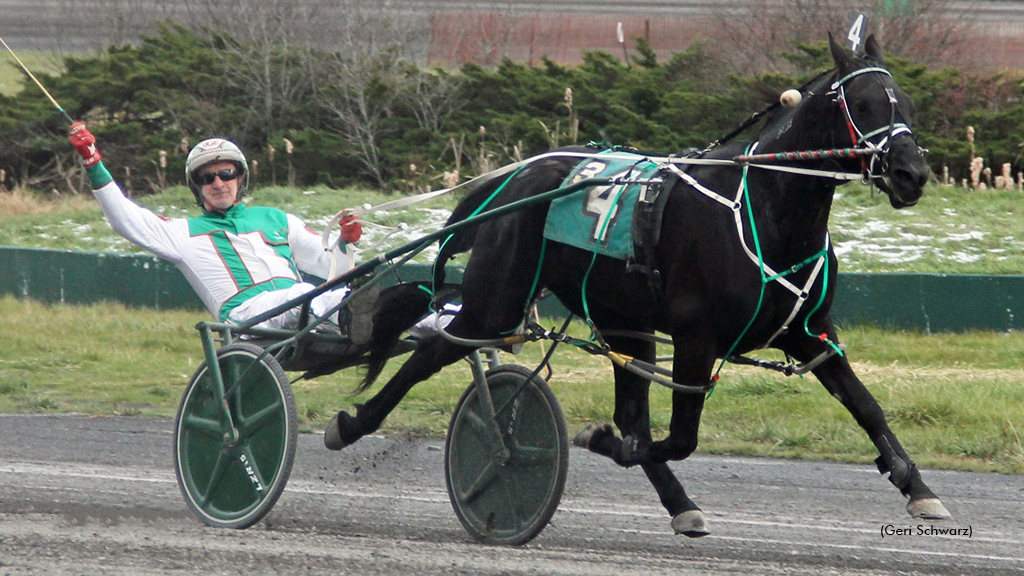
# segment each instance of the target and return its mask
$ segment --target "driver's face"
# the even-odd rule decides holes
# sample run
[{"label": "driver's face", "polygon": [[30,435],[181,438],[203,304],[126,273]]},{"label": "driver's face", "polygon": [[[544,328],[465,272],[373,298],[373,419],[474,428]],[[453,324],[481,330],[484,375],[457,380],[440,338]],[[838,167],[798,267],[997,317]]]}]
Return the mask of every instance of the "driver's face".
[{"label": "driver's face", "polygon": [[201,188],[205,208],[209,211],[225,211],[236,203],[238,199],[238,192],[239,180],[242,174],[232,162],[214,162],[201,168],[197,174],[196,179]]}]

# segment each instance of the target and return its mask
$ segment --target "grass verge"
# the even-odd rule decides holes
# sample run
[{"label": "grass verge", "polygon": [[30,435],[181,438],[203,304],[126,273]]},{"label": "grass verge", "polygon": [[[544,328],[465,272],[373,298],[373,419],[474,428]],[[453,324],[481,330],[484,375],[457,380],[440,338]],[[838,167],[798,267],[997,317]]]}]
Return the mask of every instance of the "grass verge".
[{"label": "grass verge", "polygon": [[[194,324],[205,318],[192,312],[160,312],[107,303],[88,306],[50,306],[0,297],[0,412],[67,412],[137,416],[173,417],[184,385],[203,358]],[[1018,363],[1024,352],[1024,335],[981,332],[959,335],[886,332],[869,328],[853,328],[841,332],[859,375],[883,406],[897,435],[920,466],[1024,473],[1024,369]],[[878,454],[848,412],[812,378],[787,378],[764,370],[727,365],[718,388],[707,403],[699,436],[703,452],[870,462]],[[555,354],[552,386],[563,407],[572,434],[587,422],[611,421],[614,397],[608,362],[568,348]],[[471,379],[467,365],[459,362],[413,390],[385,423],[384,432],[443,436],[454,406]],[[359,370],[350,370],[294,385],[300,420],[305,431],[319,430],[336,411],[367,398],[350,394],[359,378]],[[651,417],[657,435],[664,435],[670,419],[670,393],[654,385],[651,397]],[[543,353],[534,343],[517,356],[503,355],[504,360],[533,366]],[[391,375],[400,363],[393,362],[384,376]]]},{"label": "grass verge", "polygon": [[[31,50],[24,50],[14,47],[24,65],[37,76],[44,74],[60,74],[63,70],[63,63],[58,54],[52,52]],[[15,60],[5,53],[4,58],[0,67],[0,94],[7,96],[14,96],[23,90],[29,80]]]},{"label": "grass verge", "polygon": [[[839,189],[829,223],[842,272],[981,274],[1018,274],[1024,271],[1024,220],[1018,194],[996,190],[973,191],[930,184],[920,204],[904,210],[893,210],[883,195],[873,195],[867,187],[853,182]],[[112,231],[90,195],[56,197],[28,192],[0,193],[0,245],[23,247],[110,252],[141,252]],[[301,216],[317,230],[339,210],[367,204],[378,205],[396,197],[368,190],[298,189],[266,185],[251,192],[250,204],[277,207]],[[442,223],[454,206],[456,198],[444,196],[424,204],[368,214],[364,218],[364,238],[359,245],[373,257],[425,234],[418,226]],[[138,202],[168,217],[196,215],[197,209],[186,187],[174,186],[159,194],[139,197]],[[410,229],[389,236],[390,228],[406,222]]]}]

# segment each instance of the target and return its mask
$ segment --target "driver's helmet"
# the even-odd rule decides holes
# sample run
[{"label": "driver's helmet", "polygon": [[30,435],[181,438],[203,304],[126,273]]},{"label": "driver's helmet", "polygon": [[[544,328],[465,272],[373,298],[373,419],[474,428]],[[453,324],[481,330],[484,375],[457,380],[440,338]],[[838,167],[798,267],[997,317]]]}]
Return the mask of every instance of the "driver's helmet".
[{"label": "driver's helmet", "polygon": [[199,169],[206,165],[214,162],[225,161],[234,163],[241,172],[236,202],[244,196],[247,190],[249,172],[246,158],[237,145],[228,140],[220,138],[212,138],[203,141],[194,146],[188,154],[185,165],[185,177],[198,205],[203,208],[203,199],[200,185],[195,181],[194,177]]}]

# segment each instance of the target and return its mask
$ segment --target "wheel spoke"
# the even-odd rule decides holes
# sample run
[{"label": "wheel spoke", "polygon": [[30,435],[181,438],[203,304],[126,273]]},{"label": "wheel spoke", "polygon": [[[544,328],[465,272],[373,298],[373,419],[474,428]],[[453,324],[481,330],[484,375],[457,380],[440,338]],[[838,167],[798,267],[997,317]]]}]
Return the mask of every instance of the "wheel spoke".
[{"label": "wheel spoke", "polygon": [[468,489],[462,493],[460,499],[464,505],[469,505],[487,489],[498,477],[498,472],[499,466],[491,459]]},{"label": "wheel spoke", "polygon": [[506,469],[508,473],[504,475],[501,485],[501,489],[505,494],[506,500],[509,504],[506,511],[513,517],[510,525],[521,529],[521,516],[519,508],[523,503],[518,484],[516,480],[519,476],[515,474],[515,471]]},{"label": "wheel spoke", "polygon": [[553,461],[557,453],[556,449],[552,448],[513,445],[511,451],[511,456],[509,464],[521,467],[529,467],[546,465]]},{"label": "wheel spoke", "polygon": [[247,417],[242,417],[238,423],[239,432],[242,439],[247,439],[259,432],[263,425],[273,419],[284,409],[284,404],[280,401],[278,401]]},{"label": "wheel spoke", "polygon": [[196,432],[206,436],[219,439],[223,437],[224,432],[220,422],[212,419],[200,417],[193,414],[188,414],[182,419],[182,424],[184,428],[191,432]]},{"label": "wheel spoke", "polygon": [[267,488],[267,483],[263,476],[255,457],[248,443],[244,447],[240,455],[240,459],[246,474],[250,480],[255,493],[264,494]]},{"label": "wheel spoke", "polygon": [[242,408],[242,398],[244,391],[243,381],[246,371],[240,371],[238,363],[232,362],[230,365],[230,380],[225,381],[225,397],[230,409],[233,419],[237,422],[243,419]]},{"label": "wheel spoke", "polygon": [[488,426],[480,416],[475,412],[471,410],[464,410],[462,418],[463,422],[468,425],[474,435],[486,435],[488,432]]},{"label": "wheel spoke", "polygon": [[215,464],[206,488],[202,493],[202,501],[199,507],[205,509],[209,504],[221,483],[227,475],[229,459],[224,452],[219,452],[217,460]]},{"label": "wheel spoke", "polygon": [[229,398],[238,391],[240,377],[238,364],[229,358],[225,358],[221,363],[221,369],[225,392],[225,397]]}]

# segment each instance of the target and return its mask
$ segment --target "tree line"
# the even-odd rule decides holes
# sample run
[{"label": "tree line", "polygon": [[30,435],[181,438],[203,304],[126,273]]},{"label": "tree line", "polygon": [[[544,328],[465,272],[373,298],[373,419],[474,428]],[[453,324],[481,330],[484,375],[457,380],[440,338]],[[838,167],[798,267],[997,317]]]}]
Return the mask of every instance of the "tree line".
[{"label": "tree line", "polygon": [[[430,68],[415,62],[395,43],[360,39],[333,50],[302,43],[237,39],[227,33],[166,23],[136,44],[109,47],[101,55],[66,57],[62,74],[39,78],[72,117],[88,122],[114,175],[136,194],[153,193],[184,182],[183,162],[190,146],[207,137],[222,136],[236,141],[252,160],[254,185],[368,186],[400,193],[438,187],[557,146],[599,142],[667,153],[702,147],[731,130],[786,89],[800,85],[832,63],[825,43],[792,45],[784,54],[792,71],[743,74],[725,72],[721,47],[699,42],[661,62],[639,37],[626,59],[604,52],[587,52],[581,64],[569,67],[546,60],[533,66],[506,60],[491,68],[467,63],[455,69]],[[1024,114],[1020,79],[1002,74],[970,75],[954,68],[933,69],[902,57],[887,62],[896,80],[916,102],[915,131],[934,172],[959,180],[968,178],[973,154],[994,168],[1011,162],[1014,173],[1024,168],[1021,155]],[[0,97],[0,168],[4,170],[2,187],[64,193],[85,191],[86,183],[66,141],[66,126],[40,91],[26,77],[24,89],[14,97]],[[967,141],[968,125],[975,129],[974,142]]]}]

